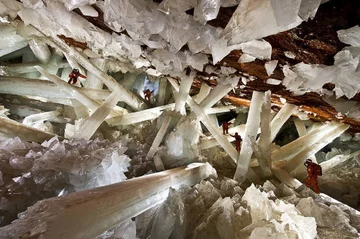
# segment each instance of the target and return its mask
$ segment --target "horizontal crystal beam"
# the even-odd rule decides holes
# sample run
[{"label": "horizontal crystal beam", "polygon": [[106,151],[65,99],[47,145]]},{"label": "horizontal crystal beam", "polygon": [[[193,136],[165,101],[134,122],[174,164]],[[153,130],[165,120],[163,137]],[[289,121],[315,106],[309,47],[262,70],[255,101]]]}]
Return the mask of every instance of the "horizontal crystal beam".
[{"label": "horizontal crystal beam", "polygon": [[163,106],[156,107],[132,113],[127,114],[120,116],[110,118],[106,120],[107,123],[112,126],[125,125],[133,124],[141,122],[158,118],[162,113],[165,110],[173,110],[175,107],[175,103],[171,104],[170,104]]},{"label": "horizontal crystal beam", "polygon": [[[32,72],[37,72],[37,68],[36,70],[35,66],[40,66],[45,69],[46,65],[39,63],[18,63],[16,64],[12,64],[4,66],[0,66],[1,69],[11,75],[14,74],[20,74]],[[62,61],[62,62],[58,64],[59,69],[60,68],[64,68],[69,67],[69,65],[66,61]]]},{"label": "horizontal crystal beam", "polygon": [[[39,80],[23,78],[0,76],[0,93],[5,94],[11,94],[23,96],[23,95],[34,96],[38,96],[48,98],[58,98],[73,99],[74,97],[63,90],[59,90],[59,86],[50,81]],[[100,100],[105,100],[109,96],[111,92],[107,90],[85,89],[72,86],[88,96],[93,99]]]},{"label": "horizontal crystal beam", "polygon": [[359,155],[360,155],[360,151],[357,151],[348,155],[337,155],[330,159],[321,163],[320,162],[320,166],[322,167],[322,172],[324,173],[333,168]]},{"label": "horizontal crystal beam", "polygon": [[225,113],[230,111],[236,109],[236,106],[230,105],[229,106],[215,107],[206,109],[205,112],[208,114],[212,114]]},{"label": "horizontal crystal beam", "polygon": [[1,117],[0,118],[0,134],[3,134],[9,137],[18,137],[23,140],[27,141],[38,142],[42,142],[51,138],[55,136],[55,135],[33,128],[17,122],[13,120]]},{"label": "horizontal crystal beam", "polygon": [[30,207],[20,219],[16,220],[10,225],[0,228],[0,238],[24,238],[30,236],[34,238],[68,239],[93,238],[123,222],[134,217],[164,201],[167,198],[169,187],[177,189],[183,185],[191,186],[212,175],[217,173],[209,164],[196,163],[183,167],[143,176],[107,186],[71,193],[67,195],[43,200]]}]

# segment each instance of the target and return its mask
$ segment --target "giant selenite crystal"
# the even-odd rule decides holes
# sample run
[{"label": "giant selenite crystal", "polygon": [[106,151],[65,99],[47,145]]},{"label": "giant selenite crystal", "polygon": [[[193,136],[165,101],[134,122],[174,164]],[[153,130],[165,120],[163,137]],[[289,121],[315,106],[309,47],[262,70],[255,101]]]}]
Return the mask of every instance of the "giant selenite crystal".
[{"label": "giant selenite crystal", "polygon": [[308,5],[308,1],[302,1],[303,9],[299,5],[300,0],[295,2],[288,0],[275,0],[271,1],[267,0],[245,0],[241,1],[225,29],[222,36],[232,45],[257,39],[291,29],[299,25],[303,20],[298,16],[301,11],[302,17],[307,12],[316,10],[320,4],[320,0],[318,0],[312,4],[311,8],[307,9]]}]

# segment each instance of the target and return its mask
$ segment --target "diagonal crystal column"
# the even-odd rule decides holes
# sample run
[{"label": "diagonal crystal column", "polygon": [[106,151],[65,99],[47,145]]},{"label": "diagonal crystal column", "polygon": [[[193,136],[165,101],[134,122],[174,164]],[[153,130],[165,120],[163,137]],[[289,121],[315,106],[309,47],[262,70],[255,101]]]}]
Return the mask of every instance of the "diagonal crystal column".
[{"label": "diagonal crystal column", "polygon": [[211,87],[205,83],[203,82],[200,88],[200,90],[198,94],[193,97],[194,100],[199,104],[207,97],[211,90]]},{"label": "diagonal crystal column", "polygon": [[123,222],[130,219],[159,204],[167,198],[170,188],[179,189],[181,185],[192,186],[211,175],[216,175],[216,171],[209,164],[197,163],[186,166],[148,175],[128,180],[118,183],[83,191],[71,193],[67,195],[43,200],[38,202],[33,206],[29,207],[22,217],[11,224],[7,226],[0,228],[0,238],[28,238],[30,234],[32,238],[70,239],[93,238]]},{"label": "diagonal crystal column", "polygon": [[121,97],[120,93],[118,92],[113,92],[103,104],[98,108],[96,110],[91,116],[85,119],[81,122],[81,125],[74,135],[73,138],[89,140],[96,131],[98,128],[104,121],[114,108]]},{"label": "diagonal crystal column", "polygon": [[309,132],[305,135],[283,146],[278,150],[274,151],[271,156],[273,162],[275,161],[284,160],[288,160],[295,156],[305,149],[307,147],[317,142],[319,138],[337,128],[338,124],[339,123],[331,122],[327,124],[326,123],[321,126],[320,127]]},{"label": "diagonal crystal column", "polygon": [[[201,107],[189,96],[187,96],[187,100],[186,102],[190,107],[192,111],[196,114],[198,118],[205,126],[213,136],[219,144],[233,160],[236,164],[238,156],[238,152],[235,149],[227,139],[222,133],[217,126],[214,125],[209,117]],[[249,180],[255,183],[259,183],[261,181],[260,180],[252,170],[250,168],[251,174],[247,175],[249,176]],[[176,91],[179,91],[179,87],[175,80],[171,78],[167,78],[173,87]]]},{"label": "diagonal crystal column", "polygon": [[161,143],[171,122],[171,116],[166,116],[151,146],[146,156],[147,159],[149,159],[153,157]]},{"label": "diagonal crystal column", "polygon": [[273,141],[283,125],[295,111],[297,106],[289,104],[285,104],[272,120],[270,125],[271,129],[271,142]]},{"label": "diagonal crystal column", "polygon": [[324,147],[325,146],[330,143],[344,132],[350,127],[349,125],[341,124],[337,123],[332,129],[331,131],[327,131],[326,133],[321,135],[321,134],[317,136],[317,139],[315,143],[309,145],[301,152],[293,158],[289,160],[284,168],[286,171],[290,172],[294,170],[299,166],[310,156],[314,154]]},{"label": "diagonal crystal column", "polygon": [[58,37],[54,37],[49,40],[49,44],[54,45],[65,53],[77,60],[79,64],[83,66],[89,72],[93,74],[99,79],[112,91],[120,92],[125,102],[135,110],[141,110],[147,108],[146,104],[141,100],[140,101],[139,97],[123,87],[113,78],[101,70],[96,66],[92,63],[85,57],[72,47],[69,46],[65,43]]},{"label": "diagonal crystal column", "polygon": [[264,101],[264,92],[258,92],[254,91],[252,97],[249,111],[248,118],[245,130],[245,133],[241,147],[239,158],[237,161],[237,168],[233,179],[242,182],[246,179],[248,173],[251,157],[253,153],[252,142],[255,142],[260,122],[260,109]]},{"label": "diagonal crystal column", "polygon": [[95,111],[100,105],[99,103],[85,95],[85,94],[79,91],[74,87],[68,84],[56,76],[51,74],[42,68],[40,67],[36,67],[41,74],[42,74],[59,86],[64,89],[71,95],[80,102],[89,108],[91,111]]},{"label": "diagonal crystal column", "polygon": [[33,128],[17,122],[13,120],[1,117],[0,118],[0,133],[5,135],[9,137],[18,137],[22,139],[23,140],[35,142],[42,142],[51,138],[55,136],[55,135]]},{"label": "diagonal crystal column", "polygon": [[185,115],[186,114],[185,105],[187,98],[188,95],[191,88],[192,83],[195,76],[195,72],[191,72],[189,76],[184,76],[181,80],[180,85],[180,89],[178,94],[177,95],[175,105],[175,111],[179,112],[183,115]]},{"label": "diagonal crystal column", "polygon": [[224,80],[219,82],[219,84],[203,99],[199,105],[205,110],[212,107],[215,104],[220,100],[226,95],[227,95],[229,91],[233,89],[238,83],[239,77],[229,77]]},{"label": "diagonal crystal column", "polygon": [[[297,118],[295,118],[294,121],[299,137],[304,136],[307,132],[306,125],[305,127],[304,121]],[[315,155],[313,155],[309,157],[311,158],[313,162],[317,163],[317,161]]]}]

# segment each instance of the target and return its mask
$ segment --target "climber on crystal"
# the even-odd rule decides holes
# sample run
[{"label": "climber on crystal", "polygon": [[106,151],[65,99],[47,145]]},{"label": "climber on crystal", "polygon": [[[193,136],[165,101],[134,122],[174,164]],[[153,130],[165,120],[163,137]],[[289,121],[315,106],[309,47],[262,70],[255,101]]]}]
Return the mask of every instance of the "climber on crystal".
[{"label": "climber on crystal", "polygon": [[86,78],[86,76],[82,75],[79,71],[78,69],[73,69],[71,73],[69,74],[69,78],[70,78],[68,82],[70,84],[76,84],[78,79],[78,77]]},{"label": "climber on crystal", "polygon": [[240,148],[242,139],[240,135],[236,132],[235,135],[231,135],[231,134],[229,135],[235,138],[235,140],[236,149],[239,153],[240,152]]},{"label": "climber on crystal", "polygon": [[308,175],[306,179],[305,184],[306,186],[313,189],[313,191],[317,193],[318,195],[320,192],[320,191],[317,180],[318,176],[322,176],[322,170],[321,166],[313,162],[312,161],[311,159],[307,159],[305,163],[303,164],[307,167],[307,171]]},{"label": "climber on crystal", "polygon": [[143,92],[145,96],[145,99],[149,101],[150,103],[151,97],[151,96],[154,91],[151,91],[148,89],[144,91]]},{"label": "climber on crystal", "polygon": [[225,135],[228,134],[229,125],[233,124],[230,122],[225,121],[225,122],[222,123],[223,134]]}]

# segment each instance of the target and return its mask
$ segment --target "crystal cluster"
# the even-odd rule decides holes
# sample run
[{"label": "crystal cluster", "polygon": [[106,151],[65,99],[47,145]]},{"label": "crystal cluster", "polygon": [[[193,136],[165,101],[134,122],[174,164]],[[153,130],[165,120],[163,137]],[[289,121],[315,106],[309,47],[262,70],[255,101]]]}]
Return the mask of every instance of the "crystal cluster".
[{"label": "crystal cluster", "polygon": [[262,187],[257,188],[252,185],[244,191],[237,182],[226,178],[210,178],[191,188],[185,187],[177,191],[171,191],[166,201],[157,208],[140,215],[135,219],[139,238],[245,238],[312,238],[326,236],[336,238],[343,234],[353,238],[359,236],[359,225],[360,215],[349,209],[341,204],[329,206],[328,202],[305,188],[297,192],[283,184],[277,187],[267,181]]},{"label": "crystal cluster", "polygon": [[3,212],[0,218],[2,225],[9,223],[21,212],[37,201],[46,198],[63,195],[72,192],[106,185],[122,181],[126,179],[124,173],[128,171],[130,159],[124,154],[127,149],[122,142],[111,143],[107,140],[94,140],[90,141],[82,140],[69,140],[59,141],[56,137],[41,144],[23,142],[18,138],[9,139],[0,141],[0,158],[2,166],[0,173],[0,210]]}]

